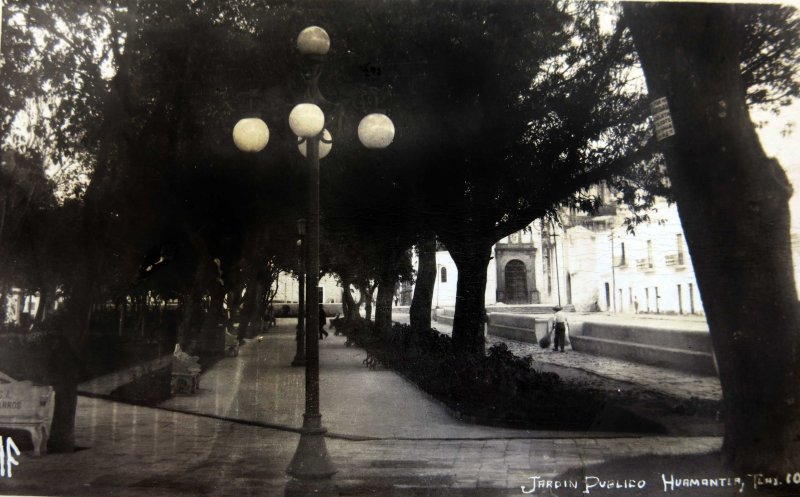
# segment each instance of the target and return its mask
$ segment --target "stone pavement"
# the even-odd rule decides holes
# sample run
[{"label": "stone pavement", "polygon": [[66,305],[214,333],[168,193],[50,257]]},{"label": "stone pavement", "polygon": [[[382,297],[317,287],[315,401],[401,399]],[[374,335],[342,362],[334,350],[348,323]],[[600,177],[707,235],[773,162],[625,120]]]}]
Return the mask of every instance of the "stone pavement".
[{"label": "stone pavement", "polygon": [[[718,401],[722,398],[721,388],[718,377],[702,376],[605,357],[586,354],[570,350],[562,354],[543,349],[537,345],[489,335],[487,339],[487,347],[504,341],[515,355],[522,356],[530,355],[534,359],[534,364],[551,365],[566,369],[580,370],[592,374],[637,386],[642,389],[660,393],[680,399],[698,398],[703,400]],[[592,320],[626,319],[631,322],[641,319],[647,319],[648,324],[659,323],[666,327],[670,326],[670,320],[666,318],[631,316],[620,317],[616,316],[593,316]],[[707,330],[706,322],[695,319],[681,319],[682,326],[693,326],[700,330],[703,326]],[[452,325],[432,321],[432,327],[445,334],[452,334]],[[393,317],[396,322],[408,323],[408,315],[401,314]]]},{"label": "stone pavement", "polygon": [[[282,496],[287,479],[284,473],[297,445],[303,402],[303,370],[289,367],[294,353],[293,322],[279,320],[279,326],[265,334],[263,342],[247,341],[238,357],[223,359],[202,375],[198,395],[177,397],[157,407],[145,407],[80,396],[76,422],[77,452],[35,458],[25,452],[9,478],[0,478],[0,495],[88,495],[107,496],[243,495]],[[520,487],[530,483],[530,476],[554,477],[564,472],[624,457],[654,454],[680,455],[705,454],[718,450],[721,442],[717,437],[653,437],[516,430],[478,426],[456,420],[442,406],[389,370],[370,371],[360,363],[366,355],[360,349],[344,347],[344,338],[332,335],[321,343],[321,407],[324,425],[330,430],[327,447],[339,471],[334,480],[341,495],[460,495],[493,496],[522,495]]]}]

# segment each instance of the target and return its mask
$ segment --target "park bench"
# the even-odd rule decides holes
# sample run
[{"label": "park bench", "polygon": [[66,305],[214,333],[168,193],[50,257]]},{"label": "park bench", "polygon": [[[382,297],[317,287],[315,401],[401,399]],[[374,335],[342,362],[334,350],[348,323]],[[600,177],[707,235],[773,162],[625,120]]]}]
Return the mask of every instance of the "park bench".
[{"label": "park bench", "polygon": [[35,456],[46,454],[49,435],[54,413],[55,399],[55,393],[52,386],[36,386],[30,381],[18,381],[0,371],[0,427],[12,429],[24,430],[30,433]]},{"label": "park bench", "polygon": [[192,356],[182,351],[180,345],[176,344],[172,362],[171,385],[171,395],[182,394],[193,394],[199,389],[199,376],[201,368],[198,362],[199,358],[196,356]]}]

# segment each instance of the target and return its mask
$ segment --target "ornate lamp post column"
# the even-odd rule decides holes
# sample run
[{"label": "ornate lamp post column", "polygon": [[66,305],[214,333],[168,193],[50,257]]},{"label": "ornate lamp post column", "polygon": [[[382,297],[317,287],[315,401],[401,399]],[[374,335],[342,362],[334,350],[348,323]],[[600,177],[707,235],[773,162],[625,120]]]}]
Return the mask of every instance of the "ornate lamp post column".
[{"label": "ornate lamp post column", "polygon": [[[309,61],[311,68],[307,91],[311,102],[296,105],[289,115],[289,126],[300,139],[298,147],[303,155],[307,157],[308,170],[308,220],[304,242],[306,258],[305,339],[305,409],[303,425],[298,447],[286,472],[301,483],[317,481],[322,485],[337,472],[327,452],[324,435],[327,430],[322,427],[319,401],[319,339],[318,334],[319,314],[318,310],[319,252],[320,231],[319,226],[319,160],[327,155],[332,147],[332,137],[325,127],[325,115],[318,105],[326,103],[317,86],[323,59],[330,47],[329,35],[321,28],[314,26],[303,29],[297,40],[297,48]],[[366,148],[376,149],[388,147],[394,137],[394,125],[388,117],[382,114],[370,114],[362,119],[358,127],[358,138]],[[266,146],[269,138],[269,131],[265,123],[258,118],[243,119],[234,127],[233,136],[236,145],[241,151],[258,152]]]},{"label": "ornate lamp post column", "polygon": [[[307,157],[308,171],[308,189],[306,249],[306,341],[305,406],[303,426],[298,446],[287,470],[288,474],[300,481],[328,479],[337,471],[328,454],[324,436],[326,429],[322,427],[319,400],[319,337],[317,332],[319,321],[318,303],[319,257],[319,177],[320,139],[324,132],[329,137],[329,133],[324,129],[325,117],[321,109],[314,103],[301,103],[294,107],[289,116],[289,123],[292,130],[300,139],[300,151]],[[297,40],[298,50],[312,62],[312,76],[309,80],[309,93],[314,100],[318,100],[319,91],[315,87],[323,58],[330,48],[330,41],[326,32],[318,27],[308,27],[301,32]]]},{"label": "ornate lamp post column", "polygon": [[299,273],[298,276],[299,287],[298,304],[298,320],[296,336],[296,354],[291,364],[294,367],[305,366],[306,362],[305,347],[305,272],[306,257],[305,253],[306,247],[304,240],[306,233],[306,219],[298,219],[297,226],[299,238],[297,242],[298,250]]}]

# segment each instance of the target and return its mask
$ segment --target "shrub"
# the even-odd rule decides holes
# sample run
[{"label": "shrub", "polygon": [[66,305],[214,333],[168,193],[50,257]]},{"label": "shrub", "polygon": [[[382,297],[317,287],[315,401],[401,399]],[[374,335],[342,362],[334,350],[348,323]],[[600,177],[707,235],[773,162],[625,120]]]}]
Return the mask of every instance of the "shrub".
[{"label": "shrub", "polygon": [[370,323],[363,321],[344,323],[342,328],[347,338],[366,350],[368,355],[364,363],[374,368],[379,364],[398,371],[421,388],[461,413],[477,418],[486,423],[553,429],[577,429],[589,427],[594,413],[605,404],[600,397],[572,389],[563,383],[558,375],[535,370],[531,356],[516,357],[504,343],[493,345],[484,357],[462,356],[455,353],[451,338],[433,329],[415,331],[409,325],[395,324],[388,337],[381,337]]}]

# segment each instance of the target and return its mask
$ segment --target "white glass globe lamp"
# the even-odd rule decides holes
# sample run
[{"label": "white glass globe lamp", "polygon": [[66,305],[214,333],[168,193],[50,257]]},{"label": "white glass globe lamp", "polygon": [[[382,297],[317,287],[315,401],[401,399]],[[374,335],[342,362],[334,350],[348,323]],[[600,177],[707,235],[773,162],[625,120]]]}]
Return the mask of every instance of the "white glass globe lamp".
[{"label": "white glass globe lamp", "polygon": [[265,148],[269,140],[269,131],[268,127],[264,121],[258,118],[245,118],[238,121],[233,130],[233,139],[236,146],[242,151],[252,153],[258,152]]},{"label": "white glass globe lamp", "polygon": [[392,143],[395,133],[395,128],[390,118],[383,114],[375,113],[365,116],[360,122],[357,130],[359,139],[366,148],[373,149],[380,149],[385,148]]},{"label": "white glass globe lamp", "polygon": [[[332,137],[328,130],[323,130],[321,139],[319,143],[319,157],[320,159],[324,158],[328,155],[332,148]],[[305,157],[307,157],[307,147],[308,139],[303,139],[301,138],[298,144],[298,148],[301,154]]]},{"label": "white glass globe lamp", "polygon": [[316,26],[311,26],[302,30],[298,36],[297,41],[297,47],[299,52],[304,55],[323,55],[327,54],[330,48],[330,39],[328,34],[323,28]]},{"label": "white glass globe lamp", "polygon": [[289,118],[289,125],[295,135],[305,138],[310,138],[318,135],[323,131],[325,117],[323,112],[317,105],[309,103],[303,103],[295,106],[290,113]]}]

